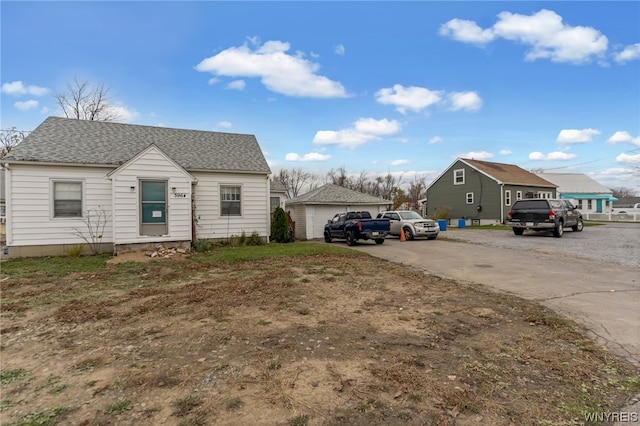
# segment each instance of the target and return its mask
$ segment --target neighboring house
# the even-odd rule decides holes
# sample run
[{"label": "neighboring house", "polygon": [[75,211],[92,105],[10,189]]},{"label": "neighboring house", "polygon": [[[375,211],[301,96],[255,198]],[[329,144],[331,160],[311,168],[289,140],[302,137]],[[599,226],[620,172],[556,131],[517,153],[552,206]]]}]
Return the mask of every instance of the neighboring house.
[{"label": "neighboring house", "polygon": [[273,179],[270,183],[270,212],[272,213],[278,207],[285,208],[286,194],[286,189],[281,182]]},{"label": "neighboring house", "polygon": [[537,173],[537,175],[550,182],[557,185],[558,198],[570,200],[583,214],[598,213],[610,213],[614,201],[619,200],[613,196],[613,191],[605,187],[587,176],[583,174],[567,173]]},{"label": "neighboring house", "polygon": [[270,186],[270,170],[255,137],[250,135],[166,128],[105,122],[49,117],[2,160],[6,168],[7,224],[7,242],[10,256],[39,256],[63,253],[70,248],[84,242],[77,232],[88,236],[87,221],[97,219],[96,213],[103,212],[107,217],[101,241],[106,252],[151,247],[159,243],[187,247],[195,239],[223,239],[235,235],[256,233],[268,239],[270,224],[269,204]]},{"label": "neighboring house", "polygon": [[292,219],[296,222],[295,233],[295,239],[309,240],[323,237],[324,225],[337,213],[349,211],[369,211],[374,218],[378,213],[387,209],[392,205],[392,201],[386,200],[333,184],[327,184],[302,195],[286,201],[286,209],[290,212]]},{"label": "neighboring house", "polygon": [[470,220],[472,224],[490,224],[503,222],[511,206],[516,200],[524,198],[556,198],[556,185],[543,179],[535,174],[514,165],[468,159],[458,158],[428,186],[426,215],[435,218],[460,219]]}]

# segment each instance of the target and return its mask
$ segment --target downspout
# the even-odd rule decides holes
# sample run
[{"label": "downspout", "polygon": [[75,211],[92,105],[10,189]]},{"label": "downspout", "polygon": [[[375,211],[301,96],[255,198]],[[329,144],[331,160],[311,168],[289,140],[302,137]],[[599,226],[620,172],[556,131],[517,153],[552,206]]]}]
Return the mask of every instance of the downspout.
[{"label": "downspout", "polygon": [[116,256],[117,254],[116,248],[117,246],[117,231],[116,233],[117,228],[116,224],[117,212],[116,196],[115,183],[115,179],[108,176],[105,176],[106,179],[111,180],[112,203],[111,214],[112,215],[111,220],[112,239],[113,251],[113,255]]},{"label": "downspout", "polygon": [[500,195],[500,219],[499,223],[501,224],[504,223],[504,210],[505,206],[504,199],[504,183],[499,184],[501,188]]},{"label": "downspout", "polygon": [[12,200],[11,181],[12,183],[11,174],[11,170],[8,164],[6,163],[3,165],[6,171],[5,176],[5,213],[6,245],[8,246],[12,245],[13,241],[12,228]]},{"label": "downspout", "polygon": [[266,238],[268,244],[270,241],[270,235],[271,209],[271,205],[270,207],[271,200],[270,193],[271,195],[270,184],[270,177],[267,173],[266,178],[267,182],[266,189],[267,193],[266,194],[267,203],[266,204],[266,216],[265,214],[266,222]]}]

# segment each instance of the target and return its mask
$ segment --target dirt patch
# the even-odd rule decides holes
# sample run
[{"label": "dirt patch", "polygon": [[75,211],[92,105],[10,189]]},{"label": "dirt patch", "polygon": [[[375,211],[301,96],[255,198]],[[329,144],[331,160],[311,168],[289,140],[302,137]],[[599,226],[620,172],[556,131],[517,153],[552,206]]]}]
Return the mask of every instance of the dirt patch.
[{"label": "dirt patch", "polygon": [[638,370],[587,340],[578,327],[535,304],[474,286],[462,285],[359,254],[299,256],[230,263],[208,261],[205,255],[175,258],[168,262],[148,262],[149,257],[132,252],[125,262],[110,262],[103,270],[62,278],[57,286],[21,277],[20,284],[3,286],[2,302],[21,309],[2,311],[2,423],[51,418],[63,424],[297,424],[440,424],[571,424],[584,422],[584,412],[616,411],[639,386]]}]

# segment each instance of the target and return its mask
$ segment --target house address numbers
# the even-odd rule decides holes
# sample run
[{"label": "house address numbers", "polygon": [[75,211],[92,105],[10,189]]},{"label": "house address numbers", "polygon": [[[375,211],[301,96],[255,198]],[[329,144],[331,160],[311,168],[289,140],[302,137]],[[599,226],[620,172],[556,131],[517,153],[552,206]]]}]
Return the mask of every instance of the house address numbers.
[{"label": "house address numbers", "polygon": [[187,197],[187,193],[181,192],[175,192],[174,194],[173,192],[174,198],[185,198]]}]

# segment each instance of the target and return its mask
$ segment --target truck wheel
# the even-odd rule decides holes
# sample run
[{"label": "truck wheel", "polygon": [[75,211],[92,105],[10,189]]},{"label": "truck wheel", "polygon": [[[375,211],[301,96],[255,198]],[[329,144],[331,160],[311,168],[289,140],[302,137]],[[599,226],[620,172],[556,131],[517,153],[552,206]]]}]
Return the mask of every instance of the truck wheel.
[{"label": "truck wheel", "polygon": [[557,238],[563,237],[562,236],[564,232],[563,222],[561,220],[554,229],[553,232],[553,236]]},{"label": "truck wheel", "polygon": [[384,243],[385,240],[383,239],[377,239],[376,238],[375,243],[379,245]]},{"label": "truck wheel", "polygon": [[524,234],[524,228],[515,228],[514,226],[513,230],[514,234],[519,236]]},{"label": "truck wheel", "polygon": [[346,241],[349,246],[355,246],[357,243],[351,231],[348,231],[346,235]]},{"label": "truck wheel", "polygon": [[324,241],[327,243],[331,243],[332,241],[332,239],[329,233],[328,232],[324,232]]},{"label": "truck wheel", "polygon": [[414,239],[414,235],[413,233],[409,227],[405,227],[403,228],[406,240],[409,241]]},{"label": "truck wheel", "polygon": [[572,226],[572,230],[575,232],[580,232],[582,231],[584,226],[583,221],[583,220],[579,218],[576,225]]}]

